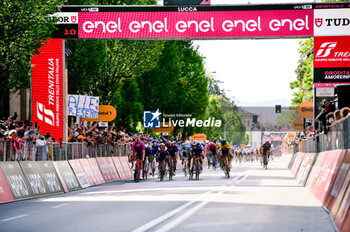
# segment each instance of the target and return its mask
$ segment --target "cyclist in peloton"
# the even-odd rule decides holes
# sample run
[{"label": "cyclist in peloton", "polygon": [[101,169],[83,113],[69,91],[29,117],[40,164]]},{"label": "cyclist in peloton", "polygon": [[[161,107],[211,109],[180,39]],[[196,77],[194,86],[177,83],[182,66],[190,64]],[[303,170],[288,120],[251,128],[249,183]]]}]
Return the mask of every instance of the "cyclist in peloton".
[{"label": "cyclist in peloton", "polygon": [[158,153],[157,160],[159,162],[158,169],[158,173],[160,177],[160,172],[162,165],[165,165],[165,160],[166,162],[169,158],[169,153],[164,143],[161,143],[159,147]]},{"label": "cyclist in peloton", "polygon": [[[140,164],[140,177],[143,178],[143,161],[145,157],[145,146],[143,142],[138,138],[135,138],[137,139],[133,142],[130,155],[129,156],[129,160],[132,161],[136,161],[136,159],[139,160]],[[133,169],[136,167],[132,167]]]},{"label": "cyclist in peloton", "polygon": [[221,142],[219,146],[219,148],[221,159],[221,167],[224,168],[224,160],[227,155],[228,157],[228,159],[230,167],[231,168],[232,155],[230,147],[230,144],[225,141],[227,140],[221,140]]},{"label": "cyclist in peloton", "polygon": [[167,147],[168,149],[169,154],[170,156],[169,158],[174,160],[174,175],[175,175],[177,163],[177,161],[179,150],[178,146],[174,143],[173,142],[169,142]]},{"label": "cyclist in peloton", "polygon": [[[218,148],[214,142],[209,142],[208,146],[208,150],[211,152],[212,158],[213,160],[211,161],[215,161],[212,163],[213,167],[215,163],[215,165],[218,165],[217,150]],[[209,160],[208,161],[209,163]]]},{"label": "cyclist in peloton", "polygon": [[266,156],[268,156],[264,158],[268,159],[266,161],[266,164],[264,161],[264,165],[266,165],[267,161],[270,157],[270,153],[271,145],[269,142],[270,141],[266,141],[262,146],[263,154],[262,153],[263,157]]},{"label": "cyclist in peloton", "polygon": [[180,153],[183,155],[181,155],[182,163],[183,168],[184,166],[186,161],[189,160],[190,145],[188,141],[184,141],[181,145]]},{"label": "cyclist in peloton", "polygon": [[[198,158],[199,156],[201,167],[201,171],[202,169],[204,155],[203,157],[203,149],[200,143],[196,141],[193,141],[191,145],[190,151],[190,155],[193,162],[193,167],[195,164],[197,156]],[[190,169],[190,164],[189,163],[189,167]],[[190,171],[192,170],[188,170]]]}]

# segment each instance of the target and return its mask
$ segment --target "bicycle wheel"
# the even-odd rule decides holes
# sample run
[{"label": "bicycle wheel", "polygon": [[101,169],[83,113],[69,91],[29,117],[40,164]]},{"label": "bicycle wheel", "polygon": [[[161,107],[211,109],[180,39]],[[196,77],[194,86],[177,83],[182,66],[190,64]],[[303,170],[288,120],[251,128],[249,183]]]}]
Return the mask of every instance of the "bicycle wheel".
[{"label": "bicycle wheel", "polygon": [[173,161],[172,159],[169,163],[169,180],[172,180],[173,178]]},{"label": "bicycle wheel", "polygon": [[136,183],[139,182],[140,178],[139,169],[138,164],[137,166],[134,173],[134,180]]},{"label": "bicycle wheel", "polygon": [[149,163],[147,159],[144,166],[143,176],[144,180],[147,180],[149,169]]},{"label": "bicycle wheel", "polygon": [[196,163],[196,170],[195,168],[196,172],[196,180],[199,180],[200,169],[199,165],[200,167],[199,162],[199,160],[197,160]]}]

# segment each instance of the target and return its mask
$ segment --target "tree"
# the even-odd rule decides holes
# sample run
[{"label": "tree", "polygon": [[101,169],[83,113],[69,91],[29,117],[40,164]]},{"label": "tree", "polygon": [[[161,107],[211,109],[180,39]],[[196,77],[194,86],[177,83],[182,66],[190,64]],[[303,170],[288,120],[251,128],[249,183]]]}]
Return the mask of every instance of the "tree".
[{"label": "tree", "polygon": [[292,100],[292,105],[297,106],[304,101],[312,101],[313,97],[312,84],[313,86],[313,56],[312,52],[313,46],[313,37],[304,41],[299,42],[300,46],[299,50],[300,58],[298,62],[298,66],[295,71],[297,80],[290,83],[290,88],[293,89],[299,88],[297,92],[293,93],[294,98]]},{"label": "tree", "polygon": [[51,37],[52,33],[55,29],[56,22],[47,20],[47,15],[51,14],[57,11],[59,5],[63,3],[63,0],[2,0],[0,3],[0,45],[0,92],[2,93],[0,99],[8,95],[12,89],[14,91],[21,89],[29,88],[30,82],[31,58],[33,54],[37,54],[39,49],[42,45],[41,41],[43,41]]},{"label": "tree", "polygon": [[[145,110],[152,110],[160,109],[162,113],[172,114],[181,113],[192,114],[192,117],[201,117],[205,112],[208,102],[208,79],[205,75],[205,71],[203,63],[203,59],[198,53],[197,49],[194,48],[191,41],[166,41],[158,63],[155,68],[150,71],[145,73],[137,79],[139,87],[141,92],[143,104]],[[193,128],[184,129],[184,135],[191,135]],[[180,129],[175,128],[175,133]]]}]

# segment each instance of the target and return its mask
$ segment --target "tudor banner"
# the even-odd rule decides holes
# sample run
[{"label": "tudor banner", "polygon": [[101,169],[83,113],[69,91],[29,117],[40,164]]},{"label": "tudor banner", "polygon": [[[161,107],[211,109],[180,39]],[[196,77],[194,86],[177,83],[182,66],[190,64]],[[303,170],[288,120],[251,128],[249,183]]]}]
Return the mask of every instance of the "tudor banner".
[{"label": "tudor banner", "polygon": [[58,141],[64,138],[64,132],[63,101],[64,103],[63,94],[63,43],[63,39],[48,39],[40,49],[40,54],[36,55],[32,57],[32,116],[33,122],[38,122],[38,126],[40,126],[40,134],[50,133],[55,140]]}]

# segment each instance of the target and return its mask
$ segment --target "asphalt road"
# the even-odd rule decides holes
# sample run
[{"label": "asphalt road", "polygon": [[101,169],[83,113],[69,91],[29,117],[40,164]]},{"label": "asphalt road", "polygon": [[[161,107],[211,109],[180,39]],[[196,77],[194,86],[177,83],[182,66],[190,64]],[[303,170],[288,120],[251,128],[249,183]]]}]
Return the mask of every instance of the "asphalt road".
[{"label": "asphalt road", "polygon": [[62,231],[83,232],[98,231],[131,231],[135,232],[152,231],[189,231],[193,232],[238,231],[289,231],[293,232],[300,231],[335,231],[330,217],[307,189],[298,185],[294,180],[289,170],[285,168],[281,161],[275,160],[269,164],[269,169],[265,170],[257,163],[233,164],[232,175],[230,179],[224,178],[224,173],[220,170],[205,169],[198,180],[189,180],[179,171],[174,180],[160,182],[156,177],[136,184],[131,180],[109,183],[74,192],[36,199],[9,203],[0,205],[0,231],[51,232]]}]

